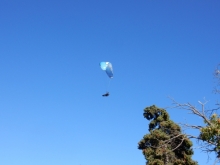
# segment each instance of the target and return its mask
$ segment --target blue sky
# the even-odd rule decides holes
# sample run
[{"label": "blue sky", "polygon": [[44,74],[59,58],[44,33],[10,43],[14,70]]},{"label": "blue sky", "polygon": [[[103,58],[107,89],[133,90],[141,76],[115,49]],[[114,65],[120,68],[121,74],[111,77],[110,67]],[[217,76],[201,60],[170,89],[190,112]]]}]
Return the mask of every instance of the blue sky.
[{"label": "blue sky", "polygon": [[[153,104],[163,108],[171,105],[170,96],[181,102],[190,102],[199,107],[197,100],[209,99],[208,108],[213,107],[219,97],[212,92],[214,85],[213,72],[220,60],[220,1],[195,0],[191,1],[175,0],[160,1],[146,0],[130,0],[126,1],[118,0],[73,0],[54,1],[44,0],[32,1],[0,0],[0,145],[0,165],[71,165],[124,164],[128,165],[145,164],[145,160],[140,150],[137,149],[137,144],[148,131],[148,121],[143,118],[143,109]],[[107,99],[101,96],[106,90],[108,78],[98,65],[102,61],[111,61],[114,71],[114,76],[109,88],[110,95]],[[167,109],[171,117],[176,122],[201,123],[201,121],[178,109]],[[201,164],[207,164],[207,155],[196,150],[193,158]],[[215,160],[212,156],[209,165]]]}]

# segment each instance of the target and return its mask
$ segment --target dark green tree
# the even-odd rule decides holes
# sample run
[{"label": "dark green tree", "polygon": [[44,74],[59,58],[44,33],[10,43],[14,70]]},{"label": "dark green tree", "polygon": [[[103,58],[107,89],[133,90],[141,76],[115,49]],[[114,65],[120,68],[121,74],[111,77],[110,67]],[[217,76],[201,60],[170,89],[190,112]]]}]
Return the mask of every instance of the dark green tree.
[{"label": "dark green tree", "polygon": [[142,140],[138,144],[138,149],[142,150],[144,156],[147,161],[146,165],[197,165],[197,162],[193,161],[191,157],[192,157],[193,153],[192,147],[192,143],[185,135],[181,133],[181,129],[179,125],[175,124],[171,119],[170,121],[169,115],[165,110],[157,107],[154,105],[144,109],[144,113],[143,114],[146,119],[151,121],[149,125],[149,131],[150,133],[145,135]]}]

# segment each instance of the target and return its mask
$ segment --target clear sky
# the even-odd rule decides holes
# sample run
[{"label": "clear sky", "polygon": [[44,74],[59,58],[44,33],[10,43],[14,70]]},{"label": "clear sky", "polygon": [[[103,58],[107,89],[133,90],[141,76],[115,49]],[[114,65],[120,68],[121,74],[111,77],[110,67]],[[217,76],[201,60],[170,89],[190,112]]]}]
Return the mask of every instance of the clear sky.
[{"label": "clear sky", "polygon": [[[204,96],[209,102],[207,107],[212,107],[219,97],[212,92],[214,85],[213,72],[220,60],[220,0],[194,0],[168,0],[164,1],[148,0],[52,0],[0,0],[0,165],[119,165],[123,164],[130,165],[145,164],[145,160],[140,150],[137,149],[137,144],[148,131],[148,121],[143,118],[143,109],[154,104],[161,108],[171,106],[170,96],[181,102],[190,102],[199,107],[198,100],[203,101]],[[114,77],[109,87],[110,96],[106,98],[100,96],[106,92],[108,77],[99,67],[100,61],[108,61],[112,63],[114,71]],[[201,123],[201,121],[178,109],[168,109],[172,120],[176,122]],[[201,164],[207,164],[207,156],[196,150],[193,158]],[[212,156],[209,165],[215,160]]]}]

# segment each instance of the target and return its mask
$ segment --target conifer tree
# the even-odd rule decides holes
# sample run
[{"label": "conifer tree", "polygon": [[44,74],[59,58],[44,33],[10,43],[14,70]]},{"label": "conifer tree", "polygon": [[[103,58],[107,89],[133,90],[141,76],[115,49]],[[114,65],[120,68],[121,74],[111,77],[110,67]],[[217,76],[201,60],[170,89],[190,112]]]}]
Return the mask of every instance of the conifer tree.
[{"label": "conifer tree", "polygon": [[169,115],[165,110],[157,107],[154,105],[144,109],[144,113],[143,114],[146,119],[151,121],[149,125],[149,131],[150,133],[145,135],[142,140],[138,144],[138,149],[142,150],[144,156],[147,161],[146,165],[197,165],[197,162],[193,161],[191,157],[192,157],[193,153],[192,147],[192,143],[185,135],[181,133],[181,129],[179,125],[175,124],[171,119],[170,121]]}]

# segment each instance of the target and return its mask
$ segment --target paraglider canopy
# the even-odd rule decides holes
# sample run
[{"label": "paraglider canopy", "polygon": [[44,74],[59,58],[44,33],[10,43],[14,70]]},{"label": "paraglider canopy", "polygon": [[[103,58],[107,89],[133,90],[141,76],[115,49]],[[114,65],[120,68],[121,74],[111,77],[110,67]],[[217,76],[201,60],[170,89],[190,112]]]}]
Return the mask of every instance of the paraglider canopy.
[{"label": "paraglider canopy", "polygon": [[113,78],[113,68],[111,63],[109,62],[100,62],[100,65],[101,69],[105,71],[109,78]]}]

